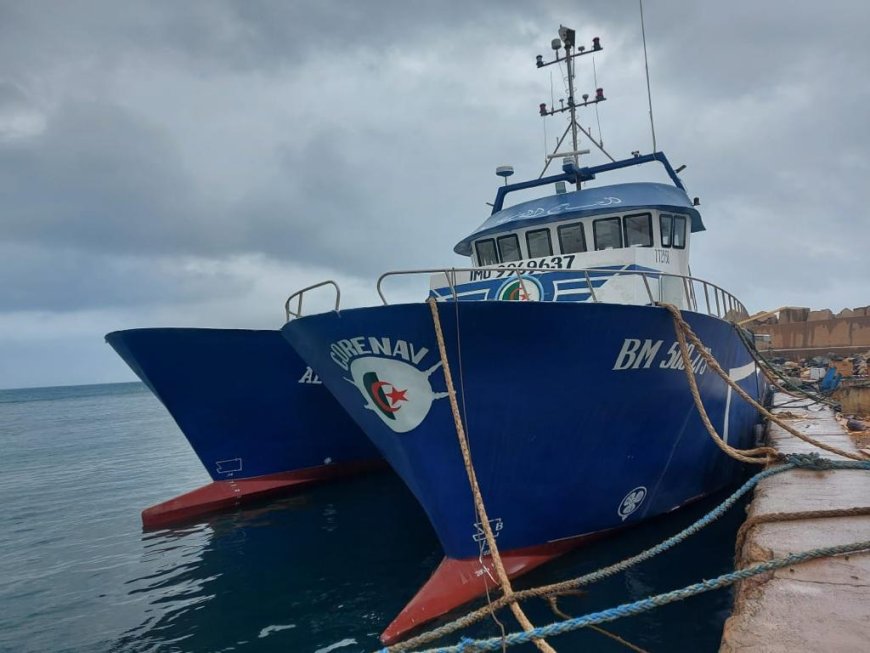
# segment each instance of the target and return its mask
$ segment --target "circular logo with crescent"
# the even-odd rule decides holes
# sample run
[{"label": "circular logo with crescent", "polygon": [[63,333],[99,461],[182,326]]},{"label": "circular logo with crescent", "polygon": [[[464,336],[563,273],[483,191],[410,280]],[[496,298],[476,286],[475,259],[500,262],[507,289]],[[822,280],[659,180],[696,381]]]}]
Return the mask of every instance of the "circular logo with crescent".
[{"label": "circular logo with crescent", "polygon": [[639,486],[630,491],[623,499],[620,504],[618,510],[618,514],[623,521],[640,507],[647,495],[647,489],[643,486]]},{"label": "circular logo with crescent", "polygon": [[543,288],[540,282],[532,276],[523,275],[518,277],[513,277],[502,284],[497,293],[497,299],[505,301],[540,301],[543,295]]},{"label": "circular logo with crescent", "polygon": [[440,367],[440,363],[427,370],[420,370],[403,361],[378,357],[367,356],[354,360],[350,365],[351,381],[358,389],[366,401],[366,407],[374,412],[388,428],[398,433],[405,433],[414,429],[425,419],[433,402],[437,399],[445,397],[446,393],[434,392],[429,380],[430,375]]}]

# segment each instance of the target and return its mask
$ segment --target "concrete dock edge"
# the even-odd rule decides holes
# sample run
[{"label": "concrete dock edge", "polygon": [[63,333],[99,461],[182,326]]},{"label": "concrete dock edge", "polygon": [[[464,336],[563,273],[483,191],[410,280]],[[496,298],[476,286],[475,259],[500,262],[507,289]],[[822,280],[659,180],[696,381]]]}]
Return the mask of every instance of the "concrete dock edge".
[{"label": "concrete dock edge", "polygon": [[[870,652],[870,552],[810,561],[744,581],[736,587],[733,610],[724,627],[720,653],[755,651],[808,651]],[[748,512],[748,516],[863,507],[870,505],[870,472],[859,470],[810,471],[794,469],[766,479],[757,486]],[[771,559],[820,547],[870,540],[870,515],[796,520],[758,524],[750,530],[737,556],[737,569]],[[827,406],[800,400],[773,411],[801,432],[847,451],[858,451],[854,442]],[[783,453],[817,453],[832,459],[840,458],[793,437],[775,424],[769,424],[768,442]],[[774,406],[790,401],[790,395],[778,394],[774,397]]]}]

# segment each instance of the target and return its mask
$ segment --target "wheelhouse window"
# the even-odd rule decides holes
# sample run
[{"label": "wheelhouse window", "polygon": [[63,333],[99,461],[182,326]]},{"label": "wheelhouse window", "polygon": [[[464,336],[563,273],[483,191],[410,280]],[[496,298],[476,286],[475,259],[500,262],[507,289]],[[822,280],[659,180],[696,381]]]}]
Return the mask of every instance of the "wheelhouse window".
[{"label": "wheelhouse window", "polygon": [[482,266],[493,265],[499,262],[495,244],[493,239],[486,239],[475,242],[475,246],[477,254],[478,265]]},{"label": "wheelhouse window", "polygon": [[498,249],[500,257],[502,263],[512,262],[521,260],[522,256],[517,235],[511,234],[497,238]]},{"label": "wheelhouse window", "polygon": [[552,247],[550,229],[538,229],[540,230],[527,231],[526,236],[527,246],[529,254],[529,258],[543,257],[552,255]]},{"label": "wheelhouse window", "polygon": [[653,243],[652,224],[651,216],[648,212],[643,214],[626,215],[623,220],[624,227],[625,243],[627,247],[652,247]]},{"label": "wheelhouse window", "polygon": [[593,230],[596,250],[614,249],[622,247],[622,235],[621,222],[619,217],[597,219],[593,223]]},{"label": "wheelhouse window", "polygon": [[686,236],[687,220],[686,216],[676,215],[674,217],[672,245],[675,248],[683,249],[686,245]]},{"label": "wheelhouse window", "polygon": [[660,223],[661,243],[662,247],[669,248],[672,246],[672,238],[673,216],[669,214],[660,214]]},{"label": "wheelhouse window", "polygon": [[583,223],[574,223],[576,224],[562,225],[558,227],[558,235],[560,246],[560,250],[562,254],[580,253],[587,251],[587,247],[586,242]]}]

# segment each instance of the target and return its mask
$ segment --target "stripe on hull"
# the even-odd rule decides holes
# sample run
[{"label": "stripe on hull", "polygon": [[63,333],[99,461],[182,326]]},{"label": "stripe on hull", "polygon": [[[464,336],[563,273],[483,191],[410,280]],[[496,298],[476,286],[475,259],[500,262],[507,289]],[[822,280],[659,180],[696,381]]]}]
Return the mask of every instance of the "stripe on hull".
[{"label": "stripe on hull", "polygon": [[206,515],[234,508],[253,501],[286,493],[328,480],[374,470],[386,468],[386,463],[381,458],[351,463],[328,465],[256,477],[216,481],[143,510],[141,515],[144,529],[149,530],[176,526],[199,518]]}]

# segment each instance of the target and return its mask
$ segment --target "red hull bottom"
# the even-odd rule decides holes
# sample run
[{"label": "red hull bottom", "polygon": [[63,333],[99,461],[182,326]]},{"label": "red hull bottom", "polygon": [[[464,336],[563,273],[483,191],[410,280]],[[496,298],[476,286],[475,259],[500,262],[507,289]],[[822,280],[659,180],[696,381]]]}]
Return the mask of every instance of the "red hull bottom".
[{"label": "red hull bottom", "polygon": [[[498,587],[497,576],[489,557],[484,559],[484,565],[478,558],[458,560],[445,557],[430,578],[382,634],[379,639],[386,645],[390,645],[405,637],[410,631],[486,593],[487,589],[492,590]],[[501,552],[502,562],[509,577],[514,578],[526,573],[556,558],[581,545],[613,532],[607,531],[522,549]]]},{"label": "red hull bottom", "polygon": [[141,515],[144,529],[164,528],[193,520],[204,515],[238,507],[244,503],[283,493],[330,479],[352,475],[384,467],[385,463],[381,460],[368,460],[358,462],[326,465],[244,479],[231,479],[216,481],[143,510]]}]

